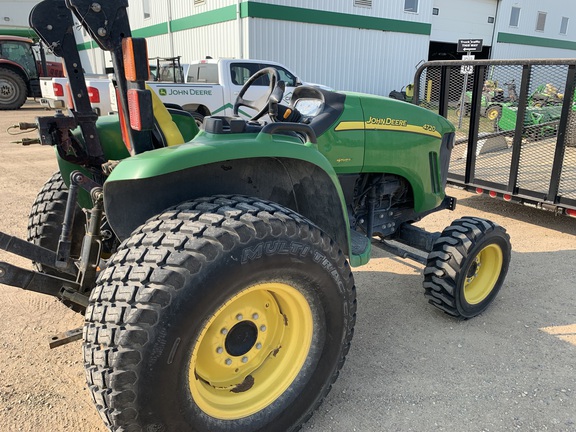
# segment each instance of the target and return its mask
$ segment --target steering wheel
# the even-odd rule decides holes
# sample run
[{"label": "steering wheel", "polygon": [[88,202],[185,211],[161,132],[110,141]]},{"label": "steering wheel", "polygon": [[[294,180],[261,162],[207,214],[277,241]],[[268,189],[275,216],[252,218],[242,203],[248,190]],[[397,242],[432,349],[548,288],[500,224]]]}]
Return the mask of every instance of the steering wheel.
[{"label": "steering wheel", "polygon": [[[258,112],[249,121],[256,121],[266,114],[267,114],[270,104],[278,104],[282,99],[285,87],[285,83],[281,80],[278,72],[275,68],[269,67],[260,70],[250,77],[244,84],[237,97],[233,110],[234,116],[238,117],[239,107],[244,106],[250,108]],[[254,82],[264,76],[268,76],[270,84],[265,94],[259,98],[253,101],[244,99],[244,95]],[[270,117],[274,121],[274,115]]]}]

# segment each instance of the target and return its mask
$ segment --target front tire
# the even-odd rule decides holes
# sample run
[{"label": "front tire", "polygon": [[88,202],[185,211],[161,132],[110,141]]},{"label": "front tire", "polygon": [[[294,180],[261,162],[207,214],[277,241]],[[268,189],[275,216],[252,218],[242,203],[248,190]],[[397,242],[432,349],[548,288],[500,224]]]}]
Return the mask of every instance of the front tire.
[{"label": "front tire", "polygon": [[88,383],[101,416],[111,430],[141,430],[244,431],[294,430],[307,420],[329,391],[343,364],[351,342],[356,310],[355,290],[349,266],[336,244],[310,222],[288,209],[255,199],[220,196],[188,202],[164,212],[137,229],[121,246],[101,275],[86,313],[84,354]]},{"label": "front tire", "polygon": [[428,257],[427,265],[424,271],[424,280],[425,296],[429,299],[429,303],[450,315],[460,318],[471,318],[483,312],[495,298],[502,285],[508,270],[511,254],[511,248],[509,238],[504,228],[488,220],[471,217],[464,217],[455,221],[445,229],[435,243]]}]

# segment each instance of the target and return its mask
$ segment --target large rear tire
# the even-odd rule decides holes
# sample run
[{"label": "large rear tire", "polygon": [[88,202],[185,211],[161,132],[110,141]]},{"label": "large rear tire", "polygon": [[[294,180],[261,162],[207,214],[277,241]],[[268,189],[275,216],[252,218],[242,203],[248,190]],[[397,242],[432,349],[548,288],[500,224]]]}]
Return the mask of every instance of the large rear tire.
[{"label": "large rear tire", "polygon": [[17,73],[11,70],[3,68],[0,68],[0,110],[14,110],[18,109],[26,102],[27,94],[27,87],[23,78]]},{"label": "large rear tire", "polygon": [[[31,208],[28,220],[27,240],[35,244],[56,252],[62,228],[68,195],[68,189],[62,178],[60,172],[56,172],[52,176],[44,185],[38,194]],[[76,241],[72,244],[71,255],[74,259],[79,256],[84,232],[84,214],[80,208],[76,207],[76,211],[73,228],[73,239]],[[63,274],[51,268],[35,263],[36,270],[49,274],[61,277],[66,277]]]},{"label": "large rear tire", "polygon": [[[56,172],[44,185],[34,201],[29,215],[27,240],[35,244],[56,252],[62,228],[68,195],[68,189],[62,178],[60,172]],[[71,246],[71,258],[79,258],[85,227],[85,218],[81,209],[77,206],[75,210],[75,216],[72,235],[73,242]],[[33,263],[38,272],[74,280],[74,277],[58,271],[57,269],[44,266],[38,263]],[[61,300],[65,305],[76,312],[85,313],[85,308],[68,300]]]},{"label": "large rear tire", "polygon": [[222,431],[287,431],[296,429],[309,418],[329,391],[343,364],[351,342],[355,320],[356,304],[353,278],[346,259],[335,243],[310,222],[288,209],[252,198],[219,196],[187,202],[164,212],[137,229],[120,247],[100,276],[86,312],[84,354],[87,380],[98,410],[111,430]]},{"label": "large rear tire", "polygon": [[428,257],[427,265],[424,271],[424,280],[425,296],[429,299],[429,303],[450,315],[461,318],[471,318],[483,312],[495,298],[502,285],[508,270],[511,254],[511,248],[509,238],[504,228],[488,220],[471,217],[464,217],[455,221],[445,229],[435,243]]}]

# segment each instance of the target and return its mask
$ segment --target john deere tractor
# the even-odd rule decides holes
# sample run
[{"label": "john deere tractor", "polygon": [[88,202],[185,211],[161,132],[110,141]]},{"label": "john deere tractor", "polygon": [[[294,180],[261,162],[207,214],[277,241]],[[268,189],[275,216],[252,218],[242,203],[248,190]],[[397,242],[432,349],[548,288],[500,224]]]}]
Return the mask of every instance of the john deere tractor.
[{"label": "john deere tractor", "polygon": [[[51,342],[56,345],[82,338],[85,371],[95,405],[108,429],[117,431],[296,431],[318,407],[337,378],[349,349],[356,319],[356,291],[351,268],[367,263],[373,246],[424,265],[424,295],[433,306],[457,319],[473,318],[487,308],[503,285],[512,252],[506,230],[489,220],[472,217],[457,219],[441,233],[431,233],[413,225],[428,214],[455,208],[455,199],[444,194],[455,129],[447,120],[424,109],[388,98],[302,86],[295,89],[289,106],[280,105],[285,87],[275,69],[263,69],[250,78],[240,92],[233,111],[250,108],[256,112],[248,122],[238,117],[207,117],[200,131],[191,115],[175,108],[166,109],[146,87],[149,72],[145,39],[132,38],[126,12],[128,0],[44,0],[31,11],[31,26],[65,61],[75,105],[70,116],[41,117],[36,120],[42,144],[54,146],[60,168],[41,191],[31,211],[28,242],[0,233],[2,248],[35,261],[36,272],[0,262],[0,283],[55,296],[85,316],[83,331],[72,331]],[[89,105],[70,12],[74,14],[101,48],[111,52],[118,85],[120,116],[96,118]],[[270,82],[267,95],[258,100],[244,99],[248,89],[264,75]]]}]

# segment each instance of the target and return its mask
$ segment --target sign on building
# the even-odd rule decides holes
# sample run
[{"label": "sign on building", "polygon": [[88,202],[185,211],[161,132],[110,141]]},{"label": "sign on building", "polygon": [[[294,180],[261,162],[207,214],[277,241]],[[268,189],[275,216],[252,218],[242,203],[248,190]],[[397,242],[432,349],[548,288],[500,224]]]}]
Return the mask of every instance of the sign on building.
[{"label": "sign on building", "polygon": [[481,52],[483,47],[483,39],[458,39],[457,50],[459,52],[465,52],[469,53],[472,52]]}]

